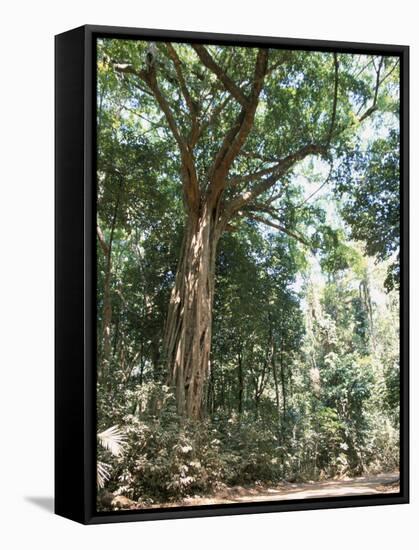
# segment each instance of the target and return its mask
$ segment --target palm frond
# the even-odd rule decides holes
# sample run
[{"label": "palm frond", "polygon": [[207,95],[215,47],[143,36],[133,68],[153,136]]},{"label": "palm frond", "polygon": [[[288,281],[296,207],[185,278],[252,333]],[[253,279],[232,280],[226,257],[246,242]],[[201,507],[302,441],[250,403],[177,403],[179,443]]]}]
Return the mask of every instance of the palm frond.
[{"label": "palm frond", "polygon": [[118,427],[119,426],[113,426],[102,432],[97,434],[98,439],[101,446],[109,451],[115,456],[120,456],[123,451],[124,442],[125,440],[124,435]]},{"label": "palm frond", "polygon": [[97,464],[97,486],[101,489],[103,488],[106,482],[110,477],[110,472],[111,468],[108,464],[98,461]]}]

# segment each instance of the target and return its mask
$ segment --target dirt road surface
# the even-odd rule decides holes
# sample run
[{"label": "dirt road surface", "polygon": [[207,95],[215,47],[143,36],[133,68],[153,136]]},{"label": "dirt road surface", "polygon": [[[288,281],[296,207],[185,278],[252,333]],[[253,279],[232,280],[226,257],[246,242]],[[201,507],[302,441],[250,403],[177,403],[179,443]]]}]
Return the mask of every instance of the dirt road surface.
[{"label": "dirt road surface", "polygon": [[399,472],[345,479],[305,483],[282,483],[274,487],[268,488],[262,486],[251,488],[238,487],[230,488],[209,498],[198,497],[187,499],[181,505],[197,505],[218,504],[288,500],[312,498],[328,498],[350,496],[368,495],[399,492]]},{"label": "dirt road surface", "polygon": [[268,487],[261,485],[250,487],[226,487],[210,497],[195,496],[176,502],[143,505],[122,496],[113,497],[111,493],[111,509],[169,508],[183,506],[194,506],[218,504],[230,504],[250,502],[266,502],[315,498],[326,498],[394,493],[399,493],[399,472],[392,472],[375,475],[353,478],[303,483],[295,483],[283,482],[273,487]]}]

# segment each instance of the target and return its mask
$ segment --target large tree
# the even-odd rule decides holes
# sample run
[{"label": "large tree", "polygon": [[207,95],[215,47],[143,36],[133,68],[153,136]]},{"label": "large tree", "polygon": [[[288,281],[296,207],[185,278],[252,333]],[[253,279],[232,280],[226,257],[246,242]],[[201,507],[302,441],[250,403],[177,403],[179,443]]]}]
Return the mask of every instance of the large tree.
[{"label": "large tree", "polygon": [[182,243],[164,331],[164,355],[170,383],[176,390],[178,412],[197,419],[202,414],[205,385],[209,374],[216,257],[218,245],[224,232],[234,230],[244,217],[268,225],[310,247],[311,241],[300,232],[307,219],[307,203],[291,204],[288,191],[295,166],[312,155],[332,164],[337,152],[343,150],[362,124],[379,110],[381,90],[397,63],[394,59],[371,56],[203,45],[104,40],[100,50],[100,61],[109,80],[118,92],[122,125],[127,111],[137,116],[142,135],[148,134],[148,144],[167,144],[165,154],[161,156],[161,172],[167,174],[173,166],[177,166],[177,175],[171,174],[182,190],[184,214]]}]

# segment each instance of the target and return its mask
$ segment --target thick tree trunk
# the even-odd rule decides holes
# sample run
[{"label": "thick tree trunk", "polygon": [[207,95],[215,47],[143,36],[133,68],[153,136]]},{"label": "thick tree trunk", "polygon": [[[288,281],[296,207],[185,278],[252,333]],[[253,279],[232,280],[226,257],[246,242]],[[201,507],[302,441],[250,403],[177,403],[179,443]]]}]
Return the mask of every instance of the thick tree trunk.
[{"label": "thick tree trunk", "polygon": [[202,416],[205,386],[209,374],[213,301],[216,251],[219,235],[215,228],[215,213],[204,204],[199,214],[190,213],[187,222],[178,267],[175,284],[171,295],[164,337],[164,350],[169,376],[169,384],[175,388],[177,404],[179,414],[196,419]]}]

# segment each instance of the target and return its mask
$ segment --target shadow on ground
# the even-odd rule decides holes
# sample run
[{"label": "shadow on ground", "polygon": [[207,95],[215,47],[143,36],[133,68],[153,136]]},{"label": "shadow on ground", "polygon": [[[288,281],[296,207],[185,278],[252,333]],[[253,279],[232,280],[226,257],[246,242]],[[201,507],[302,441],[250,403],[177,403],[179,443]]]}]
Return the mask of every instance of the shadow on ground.
[{"label": "shadow on ground", "polygon": [[54,499],[53,497],[43,496],[26,496],[25,499],[28,503],[29,502],[50,513],[54,513]]}]

